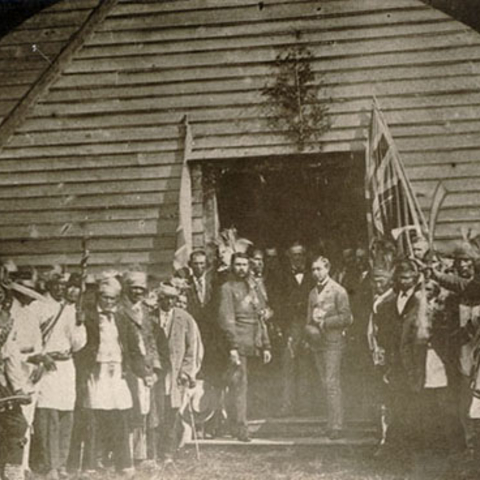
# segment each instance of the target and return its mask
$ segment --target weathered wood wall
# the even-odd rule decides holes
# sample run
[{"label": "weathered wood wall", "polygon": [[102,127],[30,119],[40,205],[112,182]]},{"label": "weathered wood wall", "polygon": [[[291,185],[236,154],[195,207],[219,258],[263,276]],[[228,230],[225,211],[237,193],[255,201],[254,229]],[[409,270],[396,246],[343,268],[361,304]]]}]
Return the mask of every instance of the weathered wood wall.
[{"label": "weathered wood wall", "polygon": [[[441,241],[458,237],[460,225],[478,226],[480,163],[480,35],[417,0],[132,0],[120,0],[63,70],[62,75],[41,98],[0,154],[0,206],[3,210],[0,251],[26,262],[50,262],[60,252],[68,264],[78,261],[81,235],[92,235],[93,263],[99,268],[105,265],[150,264],[165,273],[169,268],[174,245],[182,144],[180,121],[188,113],[195,141],[193,156],[198,160],[221,159],[295,153],[295,148],[282,132],[272,132],[260,107],[262,86],[270,79],[275,58],[282,49],[296,43],[296,37],[315,54],[313,65],[329,96],[332,129],[323,136],[323,152],[363,151],[372,95],[377,95],[423,207],[428,210],[436,183],[442,178],[451,192],[440,215],[437,236]],[[38,29],[37,36],[52,31],[42,51],[53,53],[97,2],[88,0],[72,10],[66,0],[37,16],[0,42],[0,52],[19,51],[18,73],[10,86],[0,94],[5,113],[22,95],[33,78],[27,72],[44,64],[16,45],[31,42],[30,29]],[[202,208],[198,182],[194,197],[195,243],[202,243]],[[0,67],[13,68],[6,57],[0,57]],[[309,145],[312,152],[318,151],[318,145]]]}]

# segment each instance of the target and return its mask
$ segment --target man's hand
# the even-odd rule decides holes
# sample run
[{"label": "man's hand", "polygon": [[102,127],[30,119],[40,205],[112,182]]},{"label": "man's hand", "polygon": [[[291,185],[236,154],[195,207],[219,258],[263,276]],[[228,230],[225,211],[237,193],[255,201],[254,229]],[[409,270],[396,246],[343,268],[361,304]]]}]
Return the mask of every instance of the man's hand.
[{"label": "man's hand", "polygon": [[184,372],[181,372],[178,377],[177,381],[178,385],[190,388],[194,388],[196,383],[195,380],[191,379],[189,375]]},{"label": "man's hand", "polygon": [[233,365],[238,366],[241,364],[240,356],[238,350],[234,349],[232,350],[230,350],[230,361]]},{"label": "man's hand", "polygon": [[271,319],[272,318],[274,314],[273,310],[269,307],[266,308],[261,311],[261,317],[263,321],[267,321]]},{"label": "man's hand", "polygon": [[56,368],[55,360],[48,354],[44,354],[42,358],[42,363],[46,370],[49,371],[56,371],[57,367]]},{"label": "man's hand", "polygon": [[147,388],[149,388],[153,387],[154,383],[154,376],[152,375],[150,375],[144,378],[144,383]]},{"label": "man's hand", "polygon": [[271,350],[264,350],[262,353],[262,359],[264,364],[266,364],[270,363],[272,359],[272,355],[270,351]]},{"label": "man's hand", "polygon": [[53,360],[58,361],[65,361],[70,359],[71,358],[71,354],[70,351],[66,350],[67,351],[61,351],[53,352],[50,354],[49,355]]},{"label": "man's hand", "polygon": [[40,365],[32,371],[30,375],[30,380],[34,385],[39,382],[45,370],[43,365]]}]

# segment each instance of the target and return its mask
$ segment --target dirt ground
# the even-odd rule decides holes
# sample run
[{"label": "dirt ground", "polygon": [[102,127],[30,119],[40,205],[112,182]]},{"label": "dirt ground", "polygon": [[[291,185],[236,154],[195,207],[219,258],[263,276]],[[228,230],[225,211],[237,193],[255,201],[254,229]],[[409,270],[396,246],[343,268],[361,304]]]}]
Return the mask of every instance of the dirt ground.
[{"label": "dirt ground", "polygon": [[[438,456],[419,456],[409,465],[390,459],[386,461],[380,461],[372,458],[372,449],[348,447],[337,449],[294,447],[270,449],[260,448],[226,448],[222,449],[209,447],[202,450],[200,461],[196,461],[194,449],[189,447],[178,456],[175,467],[167,470],[137,471],[134,479],[143,480],[269,480],[317,480],[321,479],[338,480],[478,480],[480,476],[480,463],[457,458],[449,458]],[[110,472],[96,474],[91,480],[110,479],[120,480]]]}]

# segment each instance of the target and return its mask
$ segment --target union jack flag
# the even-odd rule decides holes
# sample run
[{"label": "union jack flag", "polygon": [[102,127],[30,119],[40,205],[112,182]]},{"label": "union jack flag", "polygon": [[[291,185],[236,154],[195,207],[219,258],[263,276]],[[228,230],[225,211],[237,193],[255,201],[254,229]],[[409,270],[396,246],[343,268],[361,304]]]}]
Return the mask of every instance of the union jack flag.
[{"label": "union jack flag", "polygon": [[427,235],[428,229],[423,213],[414,194],[387,123],[379,107],[378,102],[374,98],[366,154],[366,196],[368,203],[368,221],[371,240],[382,238],[391,238],[398,242],[399,247],[405,254],[412,255],[412,250],[409,232],[414,231],[419,235]]}]

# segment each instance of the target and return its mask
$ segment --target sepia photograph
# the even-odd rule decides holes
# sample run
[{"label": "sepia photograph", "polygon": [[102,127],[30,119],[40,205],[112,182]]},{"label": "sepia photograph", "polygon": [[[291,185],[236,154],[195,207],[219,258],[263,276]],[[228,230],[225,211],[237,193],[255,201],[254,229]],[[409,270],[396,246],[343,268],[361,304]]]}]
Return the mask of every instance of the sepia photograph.
[{"label": "sepia photograph", "polygon": [[0,480],[480,480],[480,0],[0,0]]}]

